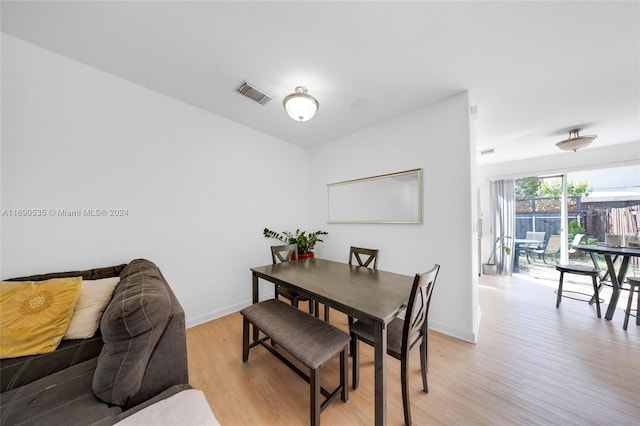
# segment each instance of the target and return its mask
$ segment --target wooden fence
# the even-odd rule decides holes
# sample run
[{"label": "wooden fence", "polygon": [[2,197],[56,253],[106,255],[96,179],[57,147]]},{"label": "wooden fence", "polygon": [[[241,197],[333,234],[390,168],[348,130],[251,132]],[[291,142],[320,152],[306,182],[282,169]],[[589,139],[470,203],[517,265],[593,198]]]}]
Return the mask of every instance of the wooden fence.
[{"label": "wooden fence", "polygon": [[[580,197],[569,197],[568,210],[569,222],[575,221],[584,229],[586,234],[593,237],[598,241],[604,241],[606,234],[635,234],[640,228],[640,204],[630,205],[627,201],[623,207],[616,207],[614,203],[590,203],[582,202]],[[543,198],[516,199],[516,238],[525,238],[527,231],[545,231],[547,235],[558,234],[562,227],[560,214],[561,198]]]}]

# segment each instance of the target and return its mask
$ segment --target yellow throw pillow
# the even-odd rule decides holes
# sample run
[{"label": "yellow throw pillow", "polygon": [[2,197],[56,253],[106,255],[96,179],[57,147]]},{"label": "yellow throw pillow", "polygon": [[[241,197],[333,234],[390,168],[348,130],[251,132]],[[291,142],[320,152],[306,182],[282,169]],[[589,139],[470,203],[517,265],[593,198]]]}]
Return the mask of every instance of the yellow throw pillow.
[{"label": "yellow throw pillow", "polygon": [[76,305],[68,328],[63,339],[83,339],[92,337],[97,331],[102,313],[111,299],[114,290],[120,279],[119,277],[114,277],[95,280],[83,280],[80,291],[79,297]]},{"label": "yellow throw pillow", "polygon": [[78,298],[82,282],[81,276],[72,278],[60,278],[43,281],[5,282],[0,282],[0,358],[8,358],[52,352],[58,347],[67,329]]}]

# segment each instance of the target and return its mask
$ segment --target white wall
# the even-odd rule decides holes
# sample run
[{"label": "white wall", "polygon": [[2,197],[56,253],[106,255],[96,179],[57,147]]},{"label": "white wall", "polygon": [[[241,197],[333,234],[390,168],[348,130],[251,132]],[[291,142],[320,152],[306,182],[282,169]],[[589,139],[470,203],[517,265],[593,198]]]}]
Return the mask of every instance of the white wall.
[{"label": "white wall", "polygon": [[[475,210],[472,193],[475,188],[471,164],[475,164],[473,141],[470,127],[468,94],[464,93],[313,149],[310,156],[311,227],[328,231],[326,242],[316,249],[319,256],[340,261],[347,261],[350,245],[380,249],[379,268],[412,276],[428,269],[435,263],[440,263],[441,267],[431,307],[430,324],[432,328],[468,341],[476,341],[479,318],[477,300],[477,271],[475,263],[476,244],[472,226]],[[326,185],[340,181],[406,170],[422,167],[424,174],[424,225],[353,224],[326,224]]]},{"label": "white wall", "polygon": [[308,154],[305,150],[22,41],[2,33],[2,130],[1,209],[127,209],[127,217],[32,217],[2,217],[1,278],[30,274],[115,265],[140,257],[150,259],[159,266],[185,308],[188,326],[238,310],[251,302],[251,266],[270,263],[269,244],[262,236],[264,226],[280,229],[306,227],[309,211],[298,207],[308,205]]}]

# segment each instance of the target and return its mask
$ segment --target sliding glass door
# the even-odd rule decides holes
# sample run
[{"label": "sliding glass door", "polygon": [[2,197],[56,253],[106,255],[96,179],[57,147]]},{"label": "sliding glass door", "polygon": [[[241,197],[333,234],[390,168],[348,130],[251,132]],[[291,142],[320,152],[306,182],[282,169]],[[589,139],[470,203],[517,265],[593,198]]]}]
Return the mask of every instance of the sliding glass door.
[{"label": "sliding glass door", "polygon": [[[579,200],[577,222],[569,222],[569,230],[572,235],[583,235],[579,241],[583,244],[607,243],[607,236],[618,236],[623,245],[628,245],[629,241],[633,242],[638,234],[640,219],[640,165],[627,166],[568,173],[569,182],[575,182],[574,187],[586,188],[586,192]],[[575,250],[569,249],[570,261],[591,261],[590,256]],[[637,276],[639,272],[639,258],[632,258],[630,265],[629,276]],[[599,259],[600,265],[604,265],[604,259]]]},{"label": "sliding glass door", "polygon": [[525,273],[534,273],[543,279],[555,271],[555,263],[562,258],[563,246],[566,252],[565,235],[565,224],[567,220],[567,210],[571,211],[574,216],[573,202],[569,200],[570,209],[567,209],[563,190],[565,179],[563,175],[552,176],[533,176],[516,180],[516,223],[515,242],[517,246],[516,253],[519,257],[513,261],[518,262],[519,268],[514,272]]},{"label": "sliding glass door", "polygon": [[[515,234],[518,259],[513,259],[519,266],[515,272],[529,274],[538,278],[556,279],[555,261],[576,263],[593,264],[590,256],[572,247],[578,244],[593,244],[606,241],[607,235],[621,235],[628,239],[638,234],[640,219],[640,165],[568,173],[552,176],[533,176],[515,180],[516,204]],[[637,258],[630,274],[638,274]]]}]

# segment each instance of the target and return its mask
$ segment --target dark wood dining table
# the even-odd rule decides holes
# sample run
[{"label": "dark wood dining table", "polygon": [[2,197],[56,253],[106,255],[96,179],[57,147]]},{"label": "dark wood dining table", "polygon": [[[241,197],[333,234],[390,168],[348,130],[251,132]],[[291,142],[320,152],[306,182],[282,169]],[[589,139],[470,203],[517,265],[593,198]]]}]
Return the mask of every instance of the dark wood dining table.
[{"label": "dark wood dining table", "polygon": [[[374,330],[375,421],[375,425],[386,425],[387,404],[386,395],[386,378],[387,338],[386,327],[405,306],[409,297],[414,277],[332,261],[315,258],[311,258],[251,268],[252,278],[253,304],[259,302],[259,278],[278,285],[285,286],[304,296],[373,326]],[[253,338],[257,340],[257,330],[254,329]]]},{"label": "dark wood dining table", "polygon": [[[605,317],[606,320],[611,320],[614,315],[621,291],[621,287],[624,282],[628,270],[629,262],[631,257],[640,257],[640,248],[622,247],[613,247],[601,245],[574,245],[573,249],[584,251],[593,254],[603,254],[607,265],[607,272],[612,285],[612,293]],[[622,257],[619,268],[616,272],[615,263],[616,257]],[[597,266],[597,261],[592,254],[593,263]]]}]

